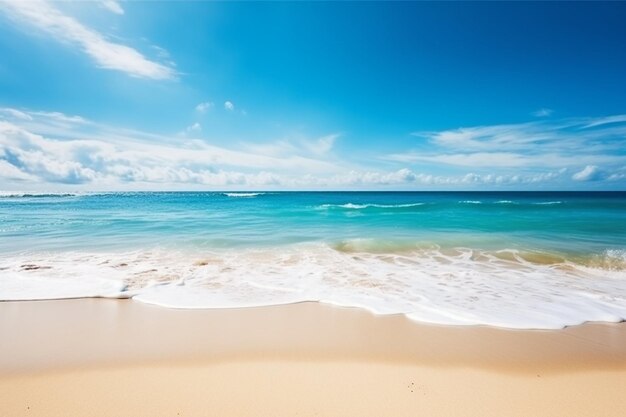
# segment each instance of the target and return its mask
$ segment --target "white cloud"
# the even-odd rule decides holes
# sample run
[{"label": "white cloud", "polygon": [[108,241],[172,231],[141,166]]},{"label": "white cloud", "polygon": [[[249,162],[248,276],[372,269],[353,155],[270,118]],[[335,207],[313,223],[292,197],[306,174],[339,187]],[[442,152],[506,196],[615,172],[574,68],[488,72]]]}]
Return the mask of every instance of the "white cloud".
[{"label": "white cloud", "polygon": [[[558,177],[563,172],[530,175],[503,176],[470,174],[453,177],[418,173],[405,168],[394,171],[361,171],[355,170],[331,173],[338,170],[320,162],[326,169],[320,170],[310,169],[315,162],[301,157],[279,159],[241,154],[234,154],[239,164],[239,169],[225,169],[223,165],[228,165],[228,151],[212,148],[198,141],[185,142],[178,146],[127,141],[108,143],[95,139],[53,140],[26,130],[13,124],[0,121],[0,178],[51,184],[84,184],[91,189],[106,187],[119,189],[133,183],[137,187],[145,187],[150,184],[170,185],[174,184],[243,188],[338,188],[390,186],[459,186],[463,187],[486,184],[503,185],[528,184]],[[260,169],[256,171],[248,170],[255,165]]]},{"label": "white cloud", "polygon": [[9,180],[21,182],[24,181],[33,181],[37,178],[28,174],[17,167],[11,164],[5,160],[0,159],[0,178],[3,178]]},{"label": "white cloud", "polygon": [[623,151],[626,147],[626,115],[596,118],[579,118],[554,121],[540,121],[524,123],[469,127],[431,132],[417,132],[413,135],[426,140],[420,144],[420,148],[384,156],[383,159],[407,163],[420,163],[443,164],[452,166],[490,168],[523,167],[540,169],[544,168],[577,167],[582,163],[589,165],[619,165],[626,162],[626,156]]},{"label": "white cloud", "polygon": [[[616,124],[626,122],[626,114],[608,117],[567,119],[555,121],[541,121],[513,124],[508,124],[462,128],[433,132],[417,132],[412,135],[425,138],[440,146],[471,150],[491,150],[495,149],[520,150],[528,150],[532,148],[541,148],[541,153],[547,148],[554,149],[577,148],[573,145],[584,146],[599,140],[609,139],[609,136],[618,136],[612,139],[623,141],[626,130],[626,124],[606,128],[606,124]],[[593,127],[599,127],[604,125],[604,129],[589,129]]]},{"label": "white cloud", "polygon": [[0,113],[3,113],[13,118],[17,119],[28,120],[32,120],[32,117],[30,116],[26,113],[16,109],[8,108],[0,108]]},{"label": "white cloud", "polygon": [[588,165],[580,171],[575,173],[572,177],[573,180],[580,181],[596,181],[604,178],[604,174],[597,166],[593,165]]},{"label": "white cloud", "polygon": [[395,171],[387,172],[365,171],[366,172],[354,171],[344,174],[333,176],[328,185],[345,185],[349,186],[368,185],[386,185],[399,186],[406,185],[451,187],[460,188],[481,185],[504,186],[527,185],[547,182],[557,180],[564,174],[566,170],[550,171],[532,174],[523,174],[505,175],[468,173],[464,175],[450,176],[418,173],[406,168]]},{"label": "white cloud", "polygon": [[326,154],[333,148],[335,141],[339,138],[340,134],[332,134],[320,138],[313,142],[308,144],[308,148],[314,153],[320,155]]},{"label": "white cloud", "polygon": [[331,151],[336,141],[342,135],[335,133],[312,139],[298,135],[291,137],[267,143],[247,143],[243,145],[244,149],[262,155],[267,155],[279,157],[283,157],[293,155],[311,154],[319,157],[323,157]]},{"label": "white cloud", "polygon": [[264,143],[246,143],[242,146],[245,150],[259,155],[263,155],[275,157],[281,157],[298,154],[301,149],[289,141],[287,140],[279,140],[274,142]]},{"label": "white cloud", "polygon": [[200,132],[201,132],[202,128],[200,124],[201,123],[196,122],[191,125],[185,128],[184,132],[182,133],[187,134],[196,134]]},{"label": "white cloud", "polygon": [[546,108],[542,108],[533,112],[532,115],[536,117],[547,117],[553,114],[554,111],[552,109]]},{"label": "white cloud", "polygon": [[160,63],[149,60],[139,52],[131,47],[107,40],[104,35],[85,26],[72,17],[64,14],[48,2],[43,0],[35,0],[29,1],[13,0],[5,2],[0,2],[0,10],[4,10],[11,17],[20,23],[32,26],[51,35],[59,41],[78,47],[95,62],[97,66],[107,69],[120,71],[135,77],[155,79],[176,79],[176,72],[171,68]]},{"label": "white cloud", "polygon": [[608,163],[619,163],[625,159],[623,156],[607,155],[588,155],[583,158],[576,155],[572,155],[568,156],[555,153],[539,154],[541,155],[506,152],[491,152],[457,153],[427,154],[416,152],[409,152],[400,154],[392,154],[387,156],[386,159],[399,162],[410,163],[419,163],[442,164],[454,166],[481,168],[515,168],[526,167],[530,168],[535,167],[559,167],[579,165],[582,159],[588,162],[603,164]]},{"label": "white cloud", "polygon": [[619,173],[614,173],[609,176],[608,179],[610,181],[615,181],[626,180],[626,172],[617,172]]},{"label": "white cloud", "polygon": [[588,123],[583,126],[585,129],[609,124],[620,123],[626,122],[626,115],[617,115],[611,116],[590,119]]},{"label": "white cloud", "polygon": [[230,101],[225,101],[224,106],[225,109],[229,111],[234,111],[235,107],[233,103]]},{"label": "white cloud", "polygon": [[[104,126],[78,118],[50,112],[26,112],[33,120],[0,120],[0,158],[3,176],[7,178],[33,178],[42,183],[91,184],[127,184],[132,182],[170,184],[175,183],[215,184],[225,181],[234,184],[244,184],[279,183],[278,177],[287,184],[294,173],[325,174],[339,172],[341,168],[330,163],[305,156],[273,157],[232,150],[211,145],[199,140],[172,138]],[[200,131],[201,125],[197,122],[188,128],[191,133]],[[62,126],[57,123],[59,119],[66,120]],[[56,137],[45,136],[44,131]]]},{"label": "white cloud", "polygon": [[123,15],[124,11],[119,2],[112,0],[102,0],[100,4],[105,8],[114,13],[119,15]]},{"label": "white cloud", "polygon": [[522,155],[511,153],[493,152],[495,153],[485,153],[481,152],[477,153],[455,154],[440,154],[434,155],[422,154],[414,152],[388,155],[388,159],[400,162],[427,162],[431,163],[455,165],[472,167],[481,166],[504,167],[515,167],[527,165],[527,162]]},{"label": "white cloud", "polygon": [[196,111],[200,113],[203,113],[213,108],[214,107],[214,103],[209,101],[205,102],[203,102],[198,104],[195,108]]},{"label": "white cloud", "polygon": [[[4,187],[49,189],[56,186],[87,190],[190,189],[220,188],[225,189],[479,189],[485,187],[496,189],[562,188],[571,180],[573,171],[575,180],[605,179],[617,185],[626,179],[626,167],[623,163],[616,168],[592,164],[579,172],[568,168],[549,168],[528,170],[516,158],[505,153],[497,157],[507,163],[520,164],[513,172],[505,172],[487,164],[494,155],[472,155],[471,169],[455,169],[453,174],[436,174],[403,166],[384,169],[364,168],[333,156],[334,163],[329,162],[327,155],[339,135],[333,134],[314,139],[298,138],[267,143],[254,150],[252,144],[246,152],[211,145],[201,140],[182,137],[170,137],[102,125],[84,118],[60,113],[22,110],[17,113],[0,109],[0,182]],[[199,130],[202,126],[193,124],[190,131]]]},{"label": "white cloud", "polygon": [[80,183],[92,181],[95,177],[95,171],[74,160],[71,156],[71,151],[66,144],[60,144],[54,149],[42,146],[45,139],[9,123],[0,121],[0,144],[3,156],[2,160],[9,163],[22,172],[24,176],[42,177],[51,182],[70,183]]},{"label": "white cloud", "polygon": [[78,123],[83,124],[89,122],[84,118],[79,116],[73,115],[67,115],[63,113],[57,112],[45,112],[41,111],[39,112],[32,112],[30,113],[36,116],[44,116],[45,118],[59,122],[74,123]]}]

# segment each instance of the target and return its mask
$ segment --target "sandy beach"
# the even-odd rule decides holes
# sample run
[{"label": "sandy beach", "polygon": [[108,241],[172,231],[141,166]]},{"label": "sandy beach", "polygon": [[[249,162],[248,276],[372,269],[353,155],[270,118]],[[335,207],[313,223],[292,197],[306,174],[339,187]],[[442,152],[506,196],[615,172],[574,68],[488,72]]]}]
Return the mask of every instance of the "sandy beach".
[{"label": "sandy beach", "polygon": [[626,417],[626,47],[626,1],[262,1],[0,0],[0,417]]},{"label": "sandy beach", "polygon": [[126,300],[79,299],[75,300],[0,303],[0,414],[8,416],[202,416],[209,415],[232,416],[379,416],[452,415],[479,416],[624,416],[626,407],[623,389],[626,384],[626,325],[594,323],[553,331],[515,331],[484,327],[437,326],[415,323],[402,316],[375,316],[363,310],[310,303],[258,308],[214,310],[179,310],[162,308]]}]

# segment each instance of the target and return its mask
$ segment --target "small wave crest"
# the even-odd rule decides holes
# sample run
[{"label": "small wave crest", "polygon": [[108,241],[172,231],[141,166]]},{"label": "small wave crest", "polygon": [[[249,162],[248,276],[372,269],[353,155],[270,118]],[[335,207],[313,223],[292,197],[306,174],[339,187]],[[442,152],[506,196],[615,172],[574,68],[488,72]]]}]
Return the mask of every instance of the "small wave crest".
[{"label": "small wave crest", "polygon": [[548,201],[544,202],[536,202],[531,204],[538,205],[556,205],[561,204],[564,202],[562,201]]},{"label": "small wave crest", "polygon": [[458,202],[458,203],[463,204],[482,204],[482,201],[476,200],[463,200]]},{"label": "small wave crest", "polygon": [[417,207],[425,205],[427,203],[419,202],[417,203],[393,204],[377,204],[373,203],[357,204],[352,203],[340,204],[324,204],[316,207],[319,209],[343,209],[358,210],[372,208],[394,209],[399,208],[406,208]]},{"label": "small wave crest", "polygon": [[233,192],[231,193],[223,193],[223,195],[227,197],[240,198],[251,198],[263,195],[266,193],[254,192],[247,193],[241,192]]}]

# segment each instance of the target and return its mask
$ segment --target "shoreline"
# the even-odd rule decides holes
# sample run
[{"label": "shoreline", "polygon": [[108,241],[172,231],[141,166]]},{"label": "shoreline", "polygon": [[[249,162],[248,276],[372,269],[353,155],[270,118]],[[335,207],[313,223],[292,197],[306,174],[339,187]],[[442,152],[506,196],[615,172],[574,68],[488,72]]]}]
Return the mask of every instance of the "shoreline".
[{"label": "shoreline", "polygon": [[621,393],[626,380],[626,323],[590,323],[558,330],[511,330],[481,326],[444,326],[416,323],[401,315],[377,316],[364,310],[309,303],[241,309],[175,310],[124,300],[98,299],[76,299],[72,300],[0,302],[0,414],[14,416],[193,416],[197,415],[314,416],[416,416],[454,416],[462,409],[465,416],[505,415],[518,416],[620,416],[626,414],[626,399]]}]

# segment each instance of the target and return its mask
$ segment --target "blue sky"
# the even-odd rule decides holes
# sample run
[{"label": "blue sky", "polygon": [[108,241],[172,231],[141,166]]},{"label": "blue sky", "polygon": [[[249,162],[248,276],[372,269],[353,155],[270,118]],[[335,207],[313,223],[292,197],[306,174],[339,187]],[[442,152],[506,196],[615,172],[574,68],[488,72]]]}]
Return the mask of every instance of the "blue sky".
[{"label": "blue sky", "polygon": [[291,3],[137,2],[112,0],[85,2],[18,1],[0,2],[0,190],[352,189],[449,190],[625,190],[626,185],[626,3],[428,2],[402,3]]}]

